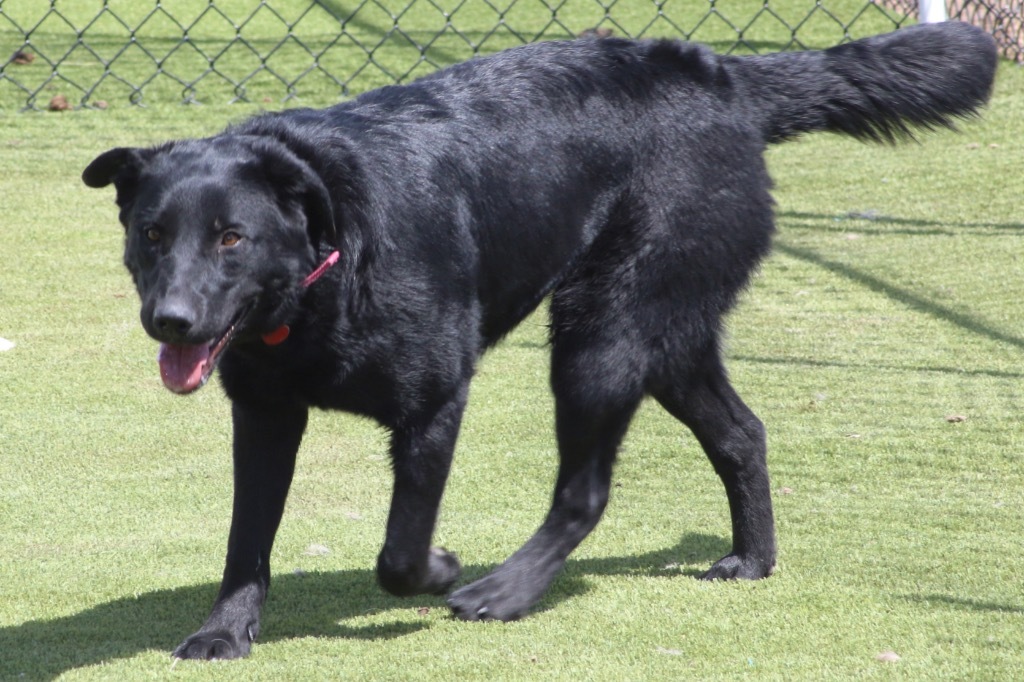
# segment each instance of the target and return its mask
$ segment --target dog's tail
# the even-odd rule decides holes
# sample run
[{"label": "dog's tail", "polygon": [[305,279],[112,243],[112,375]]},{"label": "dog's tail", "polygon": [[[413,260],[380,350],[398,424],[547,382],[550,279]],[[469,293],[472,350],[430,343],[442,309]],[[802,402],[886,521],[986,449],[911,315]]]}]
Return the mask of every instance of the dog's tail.
[{"label": "dog's tail", "polygon": [[732,59],[732,75],[743,82],[756,116],[761,117],[765,136],[770,142],[779,142],[803,133],[823,130],[844,133],[862,139],[890,142],[912,135],[913,128],[953,127],[954,119],[972,116],[990,95],[997,61],[996,43],[985,31],[965,23],[949,22],[912,27],[818,51],[780,53]]}]

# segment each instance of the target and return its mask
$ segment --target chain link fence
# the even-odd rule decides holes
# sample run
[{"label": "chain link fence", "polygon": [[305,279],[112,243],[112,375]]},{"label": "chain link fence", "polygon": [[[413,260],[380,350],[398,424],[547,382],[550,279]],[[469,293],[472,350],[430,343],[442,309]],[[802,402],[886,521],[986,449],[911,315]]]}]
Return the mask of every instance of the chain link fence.
[{"label": "chain link fence", "polygon": [[[983,28],[993,35],[1004,57],[1019,64],[1024,63],[1024,0],[946,0],[947,11],[950,18],[967,22]],[[917,0],[884,0],[885,4],[898,12],[905,14],[913,14],[917,7]]]},{"label": "chain link fence", "polygon": [[[916,20],[916,0],[76,0],[0,0],[0,109],[97,107],[164,102],[284,102],[298,98],[310,104],[331,101],[387,84],[402,83],[458,61],[532,41],[573,37],[586,33],[640,37],[669,36],[702,42],[729,54],[824,47],[897,28]],[[1011,35],[1020,60],[1022,0],[954,0],[954,15],[992,7],[980,22],[995,33]]]}]

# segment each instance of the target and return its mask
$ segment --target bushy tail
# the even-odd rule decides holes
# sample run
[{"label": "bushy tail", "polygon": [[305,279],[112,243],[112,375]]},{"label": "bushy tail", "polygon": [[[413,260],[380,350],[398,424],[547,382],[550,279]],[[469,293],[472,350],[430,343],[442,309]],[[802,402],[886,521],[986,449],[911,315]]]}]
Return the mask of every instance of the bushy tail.
[{"label": "bushy tail", "polygon": [[858,138],[890,142],[912,135],[913,128],[952,127],[956,118],[971,117],[987,100],[991,91],[997,60],[996,44],[986,32],[963,22],[920,25],[834,47],[823,51],[793,52],[732,59],[727,68],[753,99],[754,115],[761,118],[767,140],[775,143],[804,133],[823,130],[844,133]]}]

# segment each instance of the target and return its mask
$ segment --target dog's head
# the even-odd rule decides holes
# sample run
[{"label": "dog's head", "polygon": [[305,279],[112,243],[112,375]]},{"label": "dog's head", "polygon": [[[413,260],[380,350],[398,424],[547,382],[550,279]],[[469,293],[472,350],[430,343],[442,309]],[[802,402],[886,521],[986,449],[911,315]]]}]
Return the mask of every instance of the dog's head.
[{"label": "dog's head", "polygon": [[206,383],[220,355],[233,340],[255,339],[286,322],[296,309],[304,278],[316,264],[317,245],[323,240],[335,244],[337,239],[330,196],[318,174],[278,142],[257,136],[224,135],[213,138],[175,142],[153,148],[114,148],[100,155],[83,171],[83,182],[92,188],[115,184],[121,222],[126,230],[124,260],[141,298],[141,322],[147,333],[161,343],[160,368],[165,385],[174,392],[189,393]]}]

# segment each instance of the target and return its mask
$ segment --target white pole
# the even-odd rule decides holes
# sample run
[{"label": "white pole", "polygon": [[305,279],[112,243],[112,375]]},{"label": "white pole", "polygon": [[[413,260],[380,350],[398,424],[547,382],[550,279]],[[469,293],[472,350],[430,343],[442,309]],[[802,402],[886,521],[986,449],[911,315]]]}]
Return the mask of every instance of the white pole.
[{"label": "white pole", "polygon": [[936,23],[948,20],[945,4],[945,0],[919,0],[919,19],[920,23]]}]

